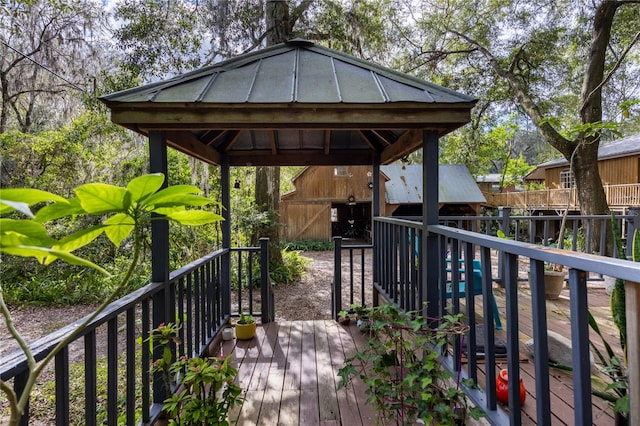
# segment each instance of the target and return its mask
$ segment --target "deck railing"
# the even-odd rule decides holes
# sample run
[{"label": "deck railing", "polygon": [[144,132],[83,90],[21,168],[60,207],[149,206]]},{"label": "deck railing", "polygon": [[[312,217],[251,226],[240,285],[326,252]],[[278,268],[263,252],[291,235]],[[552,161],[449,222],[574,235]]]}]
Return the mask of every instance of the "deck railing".
[{"label": "deck railing", "polygon": [[[162,355],[152,353],[148,337],[152,329],[162,323],[181,321],[180,343],[176,348],[177,356],[200,356],[233,315],[240,311],[262,317],[263,323],[273,320],[273,296],[268,277],[268,239],[261,239],[261,247],[218,250],[172,273],[167,283],[152,283],[112,303],[83,330],[70,345],[63,348],[55,357],[53,378],[55,391],[55,425],[70,425],[70,376],[71,360],[79,357],[83,374],[73,379],[82,381],[84,410],[74,406],[74,411],[84,411],[83,417],[73,422],[89,425],[104,424],[152,424],[160,414],[167,391],[161,377],[151,377],[150,368],[153,359]],[[20,350],[0,359],[0,379],[11,384],[20,396],[28,376],[28,366],[24,355]],[[34,342],[30,347],[36,360],[42,360],[53,348],[82,323],[81,319]],[[97,373],[99,360],[106,358],[106,379]],[[31,417],[28,409],[22,418],[21,425],[29,425]],[[97,343],[106,338],[106,353],[101,353]],[[260,294],[254,294],[253,288],[258,282],[261,287]],[[108,395],[98,395],[98,388],[105,388]],[[256,264],[260,264],[260,274],[254,272]],[[225,270],[226,265],[232,265],[231,270]]]},{"label": "deck railing", "polygon": [[[491,423],[519,425],[522,421],[518,392],[520,355],[519,350],[518,311],[518,261],[529,261],[532,300],[537,424],[550,425],[551,421],[545,291],[543,279],[544,263],[562,265],[567,269],[570,294],[571,337],[573,362],[573,385],[575,425],[592,424],[591,375],[586,284],[588,274],[607,275],[626,280],[628,307],[637,309],[639,289],[640,263],[546,247],[440,225],[424,228],[421,223],[401,219],[375,218],[374,223],[374,258],[379,267],[374,277],[374,289],[388,300],[408,310],[418,309],[427,303],[426,314],[432,317],[442,316],[449,301],[446,297],[447,280],[452,280],[451,302],[454,310],[459,310],[461,305],[456,283],[460,278],[454,273],[449,275],[447,271],[447,258],[462,258],[466,270],[472,270],[472,259],[480,259],[482,267],[482,302],[484,318],[492,318],[491,302],[492,280],[492,252],[504,261],[502,281],[506,291],[507,364],[509,372],[509,413],[505,413],[496,403],[494,340],[494,327],[483,327],[484,342],[489,342],[484,363],[487,373],[480,389],[464,388],[467,394],[474,403],[485,410]],[[628,358],[631,402],[631,413],[640,413],[638,374],[640,370],[637,355],[640,351],[636,313],[627,323],[629,328],[628,353],[636,353]],[[466,368],[460,372],[462,376],[477,380],[479,372],[475,347],[475,303],[469,303],[474,292],[466,292],[465,315],[470,326]],[[453,371],[459,370],[462,347],[457,341],[452,354],[443,354],[443,363]],[[429,251],[427,256],[422,256],[425,249]]]},{"label": "deck railing", "polygon": [[[576,189],[551,189],[513,192],[491,193],[485,193],[485,197],[489,205],[496,206],[508,206],[516,208],[535,210],[544,209],[579,209],[579,204]],[[625,208],[629,206],[640,206],[640,183],[634,184],[604,185],[605,194],[608,205],[612,208]]]},{"label": "deck railing", "polygon": [[[366,261],[366,254],[373,252],[373,245],[368,244],[362,245],[342,245],[342,237],[334,237],[334,279],[332,282],[332,318],[337,319],[338,315],[341,311],[350,309],[351,305],[371,306],[372,302],[372,292],[371,283],[366,280],[367,272],[367,268],[373,268],[373,265]],[[348,277],[348,281],[344,282],[343,273],[343,269],[347,271]],[[346,257],[342,256],[344,252],[348,255]],[[342,261],[346,258],[346,264]]]}]

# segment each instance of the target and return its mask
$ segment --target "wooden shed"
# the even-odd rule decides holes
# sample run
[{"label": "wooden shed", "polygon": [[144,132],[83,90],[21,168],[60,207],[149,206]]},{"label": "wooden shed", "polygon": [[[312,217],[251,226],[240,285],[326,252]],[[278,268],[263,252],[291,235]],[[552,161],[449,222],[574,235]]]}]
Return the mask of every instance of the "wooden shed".
[{"label": "wooden shed", "polygon": [[[341,236],[346,239],[369,240],[372,219],[373,187],[374,183],[372,167],[366,166],[315,166],[303,169],[292,181],[296,189],[282,196],[280,206],[280,215],[282,223],[282,238],[287,241],[306,240],[315,240],[326,241],[335,236]],[[380,211],[382,216],[421,216],[423,200],[422,193],[422,165],[411,165],[393,164],[380,167],[379,191],[380,197]],[[479,215],[480,205],[487,202],[466,167],[462,165],[439,165],[439,215]]]}]

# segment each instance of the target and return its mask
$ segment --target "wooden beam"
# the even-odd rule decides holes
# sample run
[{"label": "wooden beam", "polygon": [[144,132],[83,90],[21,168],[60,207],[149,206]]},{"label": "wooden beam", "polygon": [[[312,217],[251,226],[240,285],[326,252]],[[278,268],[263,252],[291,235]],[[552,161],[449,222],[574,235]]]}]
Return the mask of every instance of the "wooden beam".
[{"label": "wooden beam", "polygon": [[205,145],[191,132],[184,132],[168,131],[166,134],[168,139],[167,144],[172,147],[186,154],[197,158],[210,164],[218,165],[221,164],[221,160],[220,153],[212,147]]},{"label": "wooden beam", "polygon": [[416,150],[422,146],[422,132],[418,130],[409,130],[404,134],[394,143],[383,150],[381,154],[381,164],[389,164],[401,158],[407,154]]},{"label": "wooden beam", "polygon": [[183,129],[249,129],[296,128],[319,129],[335,128],[376,129],[459,127],[470,121],[470,109],[461,106],[452,108],[443,107],[436,109],[430,107],[395,109],[383,109],[367,107],[353,108],[337,107],[333,109],[326,109],[315,106],[302,108],[289,106],[282,108],[276,106],[261,109],[253,108],[240,109],[236,108],[197,108],[179,109],[174,105],[170,108],[150,108],[147,104],[143,109],[125,105],[120,105],[112,110],[111,120],[115,123],[127,126],[136,124],[140,126],[162,130]]},{"label": "wooden beam", "polygon": [[259,151],[237,151],[229,152],[231,166],[298,166],[321,165],[372,165],[373,152],[369,150],[347,151],[337,153],[333,152],[329,155],[324,155],[321,151],[311,150],[303,150],[280,151],[276,154],[272,154],[270,150],[263,150]]},{"label": "wooden beam", "polygon": [[327,156],[329,154],[330,150],[331,130],[325,130],[324,133],[324,152]]},{"label": "wooden beam", "polygon": [[273,155],[277,154],[277,150],[276,135],[275,130],[271,130],[270,132],[269,130],[269,140],[271,148],[271,152]]},{"label": "wooden beam", "polygon": [[362,130],[357,130],[358,133],[372,150],[377,151],[377,147],[375,145],[366,135]]}]

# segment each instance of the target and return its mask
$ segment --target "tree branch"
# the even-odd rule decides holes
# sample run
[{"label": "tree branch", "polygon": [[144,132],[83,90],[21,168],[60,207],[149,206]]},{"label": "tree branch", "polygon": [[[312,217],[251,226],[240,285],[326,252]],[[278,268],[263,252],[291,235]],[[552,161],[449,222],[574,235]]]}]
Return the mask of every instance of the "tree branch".
[{"label": "tree branch", "polygon": [[588,102],[592,99],[593,95],[603,87],[613,76],[617,70],[622,64],[623,61],[631,49],[640,38],[640,30],[622,53],[614,66],[597,86],[589,93],[583,101],[581,105],[580,110],[581,111],[585,108]]},{"label": "tree branch", "polygon": [[567,157],[571,155],[572,150],[569,145],[571,141],[565,138],[545,120],[537,105],[522,83],[513,72],[504,69],[493,54],[478,42],[466,35],[456,30],[449,29],[448,31],[475,47],[488,61],[490,66],[497,75],[506,80],[524,111],[536,126],[545,139],[554,147]]}]

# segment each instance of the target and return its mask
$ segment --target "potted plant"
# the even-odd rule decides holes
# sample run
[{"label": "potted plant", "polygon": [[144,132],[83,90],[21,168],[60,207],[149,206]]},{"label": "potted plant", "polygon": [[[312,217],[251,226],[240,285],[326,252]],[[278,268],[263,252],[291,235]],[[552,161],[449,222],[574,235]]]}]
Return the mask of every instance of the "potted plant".
[{"label": "potted plant", "polygon": [[346,326],[350,324],[351,318],[348,311],[343,311],[345,310],[338,312],[338,322],[342,325]]},{"label": "potted plant", "polygon": [[[467,415],[477,419],[485,414],[477,407],[469,408],[464,394],[458,384],[450,385],[451,373],[442,366],[439,359],[451,336],[465,334],[469,327],[461,321],[462,315],[445,315],[436,325],[416,312],[405,312],[393,304],[386,304],[369,310],[369,320],[372,333],[379,338],[368,338],[364,348],[360,348],[356,354],[345,359],[345,364],[339,371],[340,379],[339,388],[346,386],[355,378],[360,378],[365,385],[368,399],[383,416],[382,422],[404,425],[427,424],[464,424]],[[465,387],[474,383],[464,380]]]},{"label": "potted plant", "polygon": [[253,338],[256,334],[256,322],[254,318],[249,314],[240,313],[239,319],[237,320],[235,325],[236,331],[236,338],[240,340],[248,340]]},{"label": "potted plant", "polygon": [[545,265],[544,276],[545,292],[546,298],[550,300],[554,300],[558,299],[561,292],[564,287],[564,285],[566,274],[563,267],[560,265],[550,264],[552,265]]},{"label": "potted plant", "polygon": [[359,329],[364,333],[369,332],[370,330],[370,309],[366,305],[352,304],[350,308],[356,316],[356,323]]},{"label": "potted plant", "polygon": [[162,348],[162,357],[154,361],[152,368],[152,373],[161,372],[166,386],[171,391],[174,385],[178,387],[164,402],[163,409],[168,417],[168,425],[195,426],[202,426],[207,425],[218,426],[229,425],[228,412],[237,404],[243,402],[242,390],[234,381],[238,371],[230,363],[231,354],[219,357],[196,357],[192,358],[182,357],[173,361],[172,346],[181,342],[178,336],[179,325],[170,323],[160,325],[151,332],[150,338],[153,346]]}]

